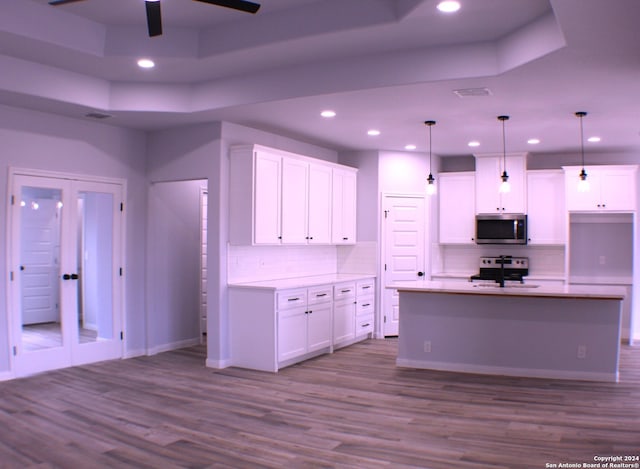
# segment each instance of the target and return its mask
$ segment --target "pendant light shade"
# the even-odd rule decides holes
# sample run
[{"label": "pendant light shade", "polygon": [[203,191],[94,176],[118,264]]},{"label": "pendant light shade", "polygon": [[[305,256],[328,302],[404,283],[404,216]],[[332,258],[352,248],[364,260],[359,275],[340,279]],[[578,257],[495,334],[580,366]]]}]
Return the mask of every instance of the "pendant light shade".
[{"label": "pendant light shade", "polygon": [[506,167],[506,148],[505,127],[505,123],[509,118],[510,116],[502,115],[497,117],[502,123],[502,129],[503,151],[503,171],[501,175],[500,174],[501,182],[499,188],[499,192],[504,193],[509,193],[511,188],[508,180],[509,178]]},{"label": "pendant light shade", "polygon": [[580,134],[581,154],[581,158],[582,168],[579,174],[578,189],[579,192],[588,192],[590,188],[589,182],[587,179],[587,174],[584,167],[584,147],[583,124],[583,119],[588,113],[580,110],[579,112],[575,112],[575,116],[579,118],[580,122]]},{"label": "pendant light shade", "polygon": [[434,195],[436,192],[435,178],[433,176],[431,171],[432,153],[432,128],[436,123],[436,121],[430,120],[423,123],[428,127],[429,131],[429,174],[427,180],[426,191],[428,195]]}]

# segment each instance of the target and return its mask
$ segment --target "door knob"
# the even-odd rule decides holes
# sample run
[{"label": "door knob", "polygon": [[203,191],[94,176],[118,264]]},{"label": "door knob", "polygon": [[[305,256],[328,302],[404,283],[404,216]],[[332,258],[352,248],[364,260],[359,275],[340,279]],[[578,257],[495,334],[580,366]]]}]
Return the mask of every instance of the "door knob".
[{"label": "door knob", "polygon": [[418,274],[417,275],[420,277],[424,276],[424,272],[420,271],[416,273]]}]

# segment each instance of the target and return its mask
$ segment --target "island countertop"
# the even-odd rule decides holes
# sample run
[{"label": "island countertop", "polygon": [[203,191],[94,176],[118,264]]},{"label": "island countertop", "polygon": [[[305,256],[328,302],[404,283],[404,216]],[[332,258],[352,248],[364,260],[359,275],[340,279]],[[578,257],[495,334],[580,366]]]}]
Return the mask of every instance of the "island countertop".
[{"label": "island countertop", "polygon": [[545,285],[510,283],[501,288],[498,284],[446,281],[419,281],[417,282],[397,282],[387,285],[387,288],[393,288],[400,291],[466,295],[483,295],[517,297],[577,298],[582,299],[623,300],[626,295],[625,288],[617,286],[593,285]]}]

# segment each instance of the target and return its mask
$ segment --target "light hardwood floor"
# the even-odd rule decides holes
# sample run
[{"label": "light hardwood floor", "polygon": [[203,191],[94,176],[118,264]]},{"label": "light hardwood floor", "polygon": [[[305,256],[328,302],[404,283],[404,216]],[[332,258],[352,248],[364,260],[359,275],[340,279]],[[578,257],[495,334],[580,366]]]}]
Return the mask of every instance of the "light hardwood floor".
[{"label": "light hardwood floor", "polygon": [[370,340],[271,374],[233,368],[218,370],[204,368],[204,348],[198,347],[152,356],[83,366],[0,383],[0,468],[96,468],[100,467],[165,468],[318,468],[323,467],[394,468],[545,468],[547,464],[594,462],[594,455],[640,455],[640,348],[622,347],[620,383],[598,383],[467,375],[395,368],[396,340]]}]

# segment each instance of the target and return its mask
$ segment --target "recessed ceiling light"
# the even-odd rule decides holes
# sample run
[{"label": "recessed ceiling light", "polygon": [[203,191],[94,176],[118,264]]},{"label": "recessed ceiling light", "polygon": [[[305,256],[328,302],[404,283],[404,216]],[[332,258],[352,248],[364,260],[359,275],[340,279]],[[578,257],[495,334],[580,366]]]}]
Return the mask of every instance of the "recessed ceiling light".
[{"label": "recessed ceiling light", "polygon": [[587,139],[587,141],[593,143],[600,142],[601,140],[601,138],[597,136],[592,136]]},{"label": "recessed ceiling light", "polygon": [[535,145],[540,143],[540,140],[536,138],[532,138],[527,141],[528,145],[529,144]]},{"label": "recessed ceiling light", "polygon": [[381,132],[379,130],[373,129],[371,129],[367,131],[367,134],[370,136],[376,136],[380,135]]},{"label": "recessed ceiling light", "polygon": [[332,110],[325,110],[321,112],[321,116],[325,118],[332,118],[336,116],[336,112]]},{"label": "recessed ceiling light", "polygon": [[447,13],[457,12],[460,8],[460,3],[457,1],[450,0],[446,0],[439,3],[438,3],[437,7],[439,11]]},{"label": "recessed ceiling light", "polygon": [[151,59],[145,58],[141,58],[143,59],[139,59],[137,63],[140,68],[150,69],[151,68],[155,67],[155,63]]},{"label": "recessed ceiling light", "polygon": [[410,144],[409,144],[405,146],[405,150],[415,150],[417,148],[416,145]]},{"label": "recessed ceiling light", "polygon": [[476,147],[480,146],[480,142],[476,141],[470,141],[468,144],[469,147]]}]

